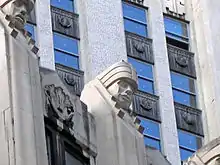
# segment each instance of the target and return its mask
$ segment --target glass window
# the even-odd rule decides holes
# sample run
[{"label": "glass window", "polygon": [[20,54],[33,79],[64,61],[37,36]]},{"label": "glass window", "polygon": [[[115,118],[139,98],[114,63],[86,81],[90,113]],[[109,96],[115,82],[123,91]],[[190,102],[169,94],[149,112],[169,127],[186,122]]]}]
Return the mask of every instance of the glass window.
[{"label": "glass window", "polygon": [[61,64],[72,68],[79,69],[79,60],[77,56],[72,55],[65,53],[55,50],[54,52],[55,54],[55,62]]},{"label": "glass window", "polygon": [[172,72],[171,73],[171,79],[173,90],[173,95],[175,102],[177,102],[186,105],[196,107],[196,100],[195,87],[194,80],[186,76]]},{"label": "glass window", "polygon": [[164,21],[165,27],[166,35],[171,38],[183,41],[188,41],[188,27],[186,23],[182,22],[181,22],[178,20],[172,19],[174,18],[164,17]]},{"label": "glass window", "polygon": [[132,65],[135,69],[137,73],[138,79],[138,86],[139,90],[147,92],[152,94],[154,93],[153,76],[153,69],[151,64],[148,64],[132,58],[128,58],[128,62],[132,64]]},{"label": "glass window", "polygon": [[82,165],[84,164],[69,153],[70,152],[65,151],[65,165]]},{"label": "glass window", "polygon": [[74,12],[74,1],[72,0],[51,0],[51,5],[55,7],[59,8],[72,12]]},{"label": "glass window", "polygon": [[180,150],[181,158],[182,161],[186,160],[188,157],[192,156],[194,152],[198,150],[200,146],[199,147],[198,143],[199,145],[198,140],[201,139],[201,138],[197,136],[190,133],[184,131],[178,130],[178,134]]},{"label": "glass window", "polygon": [[160,143],[160,141],[155,139],[150,138],[145,136],[144,139],[144,143],[147,147],[148,146],[155,148],[159,150],[161,150]]},{"label": "glass window", "polygon": [[142,22],[146,24],[147,20],[146,19],[146,14],[145,10],[134,6],[130,5],[126,3],[123,3],[123,16],[127,18],[128,18]]},{"label": "glass window", "polygon": [[25,26],[25,30],[26,30],[32,34],[32,38],[35,39],[35,34],[34,25],[30,24],[27,23]]},{"label": "glass window", "polygon": [[123,10],[124,22],[125,30],[129,32],[137,34],[142,36],[147,37],[147,25],[146,12],[145,10],[126,3],[123,3]]},{"label": "glass window", "polygon": [[145,145],[150,146],[159,150],[161,150],[160,143],[160,131],[159,124],[150,120],[146,119],[142,117],[138,117],[141,121],[141,126],[145,127],[144,128],[144,141]]},{"label": "glass window", "polygon": [[54,44],[54,48],[58,50],[60,50],[71,54],[78,55],[78,40],[56,33],[53,33]]}]

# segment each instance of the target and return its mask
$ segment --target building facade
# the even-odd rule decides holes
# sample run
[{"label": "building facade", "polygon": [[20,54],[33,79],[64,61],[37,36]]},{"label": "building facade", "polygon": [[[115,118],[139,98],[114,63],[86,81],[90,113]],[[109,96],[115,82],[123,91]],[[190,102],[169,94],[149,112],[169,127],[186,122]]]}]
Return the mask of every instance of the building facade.
[{"label": "building facade", "polygon": [[[190,157],[204,145],[219,137],[220,122],[218,117],[220,113],[220,87],[219,83],[220,78],[218,61],[220,38],[219,25],[220,2],[213,0],[105,0],[36,0],[34,9],[31,13],[25,29],[30,32],[38,48],[39,66],[34,58],[25,64],[25,59],[17,62],[29,68],[27,75],[34,78],[32,83],[26,82],[30,89],[24,87],[25,82],[21,82],[21,93],[26,94],[22,89],[31,90],[30,98],[37,99],[38,103],[27,104],[31,107],[35,107],[36,115],[34,112],[29,123],[33,124],[22,129],[23,123],[17,122],[18,126],[10,131],[1,135],[2,142],[6,137],[7,144],[5,148],[10,155],[7,160],[0,162],[4,165],[9,164],[28,164],[68,165],[73,164],[80,165],[84,164],[96,165],[96,159],[98,154],[96,132],[97,123],[93,114],[89,112],[85,104],[79,99],[84,86],[111,65],[122,60],[129,62],[136,69],[138,80],[138,90],[135,94],[132,106],[133,111],[140,121],[144,129],[143,136],[146,149],[147,164],[158,164],[158,158],[165,164],[179,165]],[[5,88],[5,84],[15,83],[15,88],[20,88],[16,84],[19,80],[11,78],[7,81],[2,81],[2,92]],[[61,100],[58,104],[54,113],[53,96],[54,92]],[[9,67],[6,59],[2,59],[2,70]],[[14,135],[19,139],[18,147],[13,147]],[[1,105],[3,110],[2,123],[5,123],[5,106]],[[11,95],[19,91],[12,89]],[[23,129],[27,130],[20,133],[15,132]],[[12,65],[15,69],[23,66]],[[8,89],[5,93],[10,93],[11,85]],[[31,102],[31,100],[21,100],[21,102]],[[4,103],[4,94],[0,100]],[[18,71],[22,76],[25,80],[25,75]],[[39,97],[34,98],[35,91]],[[23,108],[28,112],[29,106]],[[5,36],[2,29],[1,37]],[[31,135],[33,140],[28,141]],[[12,100],[10,105],[15,105]],[[27,139],[27,145],[23,145]],[[5,73],[4,78],[9,76]],[[63,108],[67,111],[58,110]],[[6,48],[4,53],[8,53]],[[23,137],[26,133],[28,137]],[[24,153],[20,155],[24,148]]]}]

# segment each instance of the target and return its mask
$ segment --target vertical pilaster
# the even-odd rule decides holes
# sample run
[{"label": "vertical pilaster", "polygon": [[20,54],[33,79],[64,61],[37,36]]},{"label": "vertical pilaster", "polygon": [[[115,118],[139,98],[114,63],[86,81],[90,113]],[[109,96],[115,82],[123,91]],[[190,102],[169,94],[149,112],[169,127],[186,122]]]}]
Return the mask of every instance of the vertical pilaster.
[{"label": "vertical pilaster", "polygon": [[50,4],[50,0],[37,0],[36,3],[36,11],[37,33],[37,41],[39,50],[40,62],[40,66],[51,70],[55,70],[55,62],[53,45],[52,26],[51,19]]},{"label": "vertical pilaster", "polygon": [[165,34],[163,16],[163,12],[162,5],[160,0],[148,0],[149,10],[149,18],[150,36],[153,40],[153,49],[155,61],[154,71],[155,79],[156,93],[159,97],[159,104],[161,112],[161,117],[162,121],[161,126],[162,146],[164,154],[170,162],[174,165],[180,165],[181,159],[180,161],[180,156],[177,130],[173,98],[172,93],[172,88],[170,76],[169,64],[166,43],[165,38]]},{"label": "vertical pilaster", "polygon": [[80,44],[81,53],[80,51],[81,67],[84,72],[85,70],[85,81],[87,82],[92,79],[102,71],[106,68],[117,62],[121,60],[127,60],[125,41],[123,20],[122,13],[122,7],[121,0],[111,1],[113,0],[106,0],[102,1],[98,0],[87,0],[85,1],[77,0],[79,12],[80,36],[81,39]]}]

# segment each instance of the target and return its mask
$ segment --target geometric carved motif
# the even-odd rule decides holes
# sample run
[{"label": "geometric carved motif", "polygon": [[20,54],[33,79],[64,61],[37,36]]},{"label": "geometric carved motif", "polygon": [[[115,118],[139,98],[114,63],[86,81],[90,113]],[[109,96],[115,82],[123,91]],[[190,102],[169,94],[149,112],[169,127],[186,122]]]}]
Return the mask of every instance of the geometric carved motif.
[{"label": "geometric carved motif", "polygon": [[125,35],[126,35],[126,39],[127,55],[133,57],[134,57],[143,61],[153,64],[154,62],[153,52],[152,47],[152,40],[148,38],[139,36],[135,34],[128,32],[126,32]]},{"label": "geometric carved motif", "polygon": [[140,92],[142,91],[137,91],[135,94],[133,104],[133,110],[135,114],[143,116],[150,119],[155,120],[160,122],[161,121],[159,107],[159,98],[156,96],[148,93]]},{"label": "geometric carved motif", "polygon": [[72,37],[79,38],[79,26],[78,15],[74,13],[68,12],[55,7],[51,6],[51,10],[52,24],[53,31],[55,31]]},{"label": "geometric carved motif", "polygon": [[69,96],[65,94],[62,88],[60,87],[55,87],[54,83],[50,85],[47,85],[44,87],[44,91],[46,99],[46,107],[48,111],[48,116],[50,117],[54,117],[62,122],[67,126],[67,127],[72,128],[74,123],[73,124],[74,108]]},{"label": "geometric carved motif", "polygon": [[185,16],[185,0],[164,0],[164,5],[166,9],[167,14],[171,15],[181,18],[183,18],[184,20]]},{"label": "geometric carved motif", "polygon": [[127,0],[127,1],[135,3],[142,5],[143,5],[144,1],[145,0]]},{"label": "geometric carved motif", "polygon": [[194,54],[190,52],[179,48],[171,45],[167,45],[168,54],[169,60],[170,69],[179,73],[184,74],[191,77],[196,78],[196,74],[194,58]]},{"label": "geometric carved motif", "polygon": [[82,89],[83,89],[84,81],[83,77],[84,73],[82,71],[71,68],[58,64],[56,64],[56,70],[59,76],[63,82],[64,84],[68,89],[71,94],[75,94],[79,96],[80,96]]},{"label": "geometric carved motif", "polygon": [[182,129],[196,134],[202,136],[204,135],[203,131],[202,122],[202,114],[200,110],[190,107],[186,106],[181,104],[175,103],[175,111],[177,126],[180,129]]}]

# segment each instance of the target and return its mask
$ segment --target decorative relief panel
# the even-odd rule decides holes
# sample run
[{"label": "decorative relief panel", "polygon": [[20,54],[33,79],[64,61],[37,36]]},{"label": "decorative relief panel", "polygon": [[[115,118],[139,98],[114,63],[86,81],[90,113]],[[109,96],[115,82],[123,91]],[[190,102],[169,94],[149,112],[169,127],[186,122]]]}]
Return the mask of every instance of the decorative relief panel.
[{"label": "decorative relief panel", "polygon": [[152,46],[152,40],[147,38],[136,35],[132,33],[127,32],[125,33],[126,37],[126,44],[128,56],[134,57],[141,60],[148,62],[153,64],[154,62]]},{"label": "decorative relief panel", "polygon": [[156,96],[146,93],[139,91],[135,93],[135,95],[133,105],[134,112],[138,115],[140,115],[157,121],[161,121],[159,107],[158,102],[159,98]]},{"label": "decorative relief panel", "polygon": [[77,94],[78,96],[80,95],[83,88],[84,81],[83,77],[84,73],[82,71],[73,69],[59,64],[56,64],[56,69],[58,74],[62,80],[63,82],[67,87],[69,91],[73,94]]},{"label": "decorative relief panel", "polygon": [[185,50],[179,48],[171,45],[168,45],[168,52],[170,68],[171,70],[190,76],[196,78],[195,64],[194,59],[194,54]]},{"label": "decorative relief panel", "polygon": [[68,95],[64,93],[63,89],[61,87],[57,87],[53,84],[49,85],[47,85],[44,87],[44,91],[46,100],[46,108],[49,117],[55,118],[62,122],[64,124],[69,128],[73,128],[73,118],[75,109],[74,106],[71,101],[69,96]]},{"label": "decorative relief panel", "polygon": [[166,9],[167,14],[170,14],[176,16],[185,16],[185,0],[164,0],[164,5]]},{"label": "decorative relief panel", "polygon": [[56,7],[51,6],[52,25],[53,30],[64,34],[67,35],[77,38],[79,38],[79,28],[78,19],[78,15],[67,11],[61,10],[63,9],[54,8]]},{"label": "decorative relief panel", "polygon": [[175,111],[177,123],[178,128],[200,135],[204,135],[203,130],[202,124],[201,111],[197,109],[176,103],[175,104]]}]

